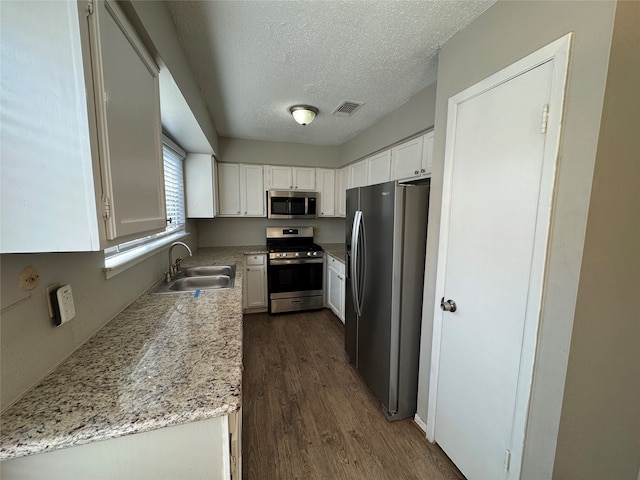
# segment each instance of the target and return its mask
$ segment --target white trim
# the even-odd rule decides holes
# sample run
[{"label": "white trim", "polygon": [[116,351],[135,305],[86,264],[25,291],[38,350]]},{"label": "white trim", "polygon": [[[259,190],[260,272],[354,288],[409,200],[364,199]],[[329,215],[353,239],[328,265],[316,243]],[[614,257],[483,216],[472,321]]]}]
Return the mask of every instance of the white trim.
[{"label": "white trim", "polygon": [[414,421],[417,425],[425,434],[426,436],[427,425],[423,419],[416,413],[414,416]]},{"label": "white trim", "polygon": [[107,280],[130,268],[157,253],[169,244],[185,238],[189,236],[188,232],[182,230],[178,232],[167,236],[164,236],[152,242],[145,244],[122,253],[105,260],[105,265],[103,271]]},{"label": "white trim", "polygon": [[445,290],[445,279],[451,204],[455,132],[458,105],[545,63],[553,62],[553,78],[550,93],[550,108],[547,134],[545,143],[542,173],[532,261],[532,269],[530,281],[530,293],[527,305],[512,435],[512,449],[511,467],[506,478],[519,478],[521,472],[533,378],[541,316],[541,308],[544,292],[551,219],[552,213],[563,109],[572,33],[568,34],[450,98],[448,105],[442,200],[437,272],[434,307],[434,319],[426,437],[431,441],[438,441],[435,437],[439,365],[442,334],[442,314],[439,300]]}]

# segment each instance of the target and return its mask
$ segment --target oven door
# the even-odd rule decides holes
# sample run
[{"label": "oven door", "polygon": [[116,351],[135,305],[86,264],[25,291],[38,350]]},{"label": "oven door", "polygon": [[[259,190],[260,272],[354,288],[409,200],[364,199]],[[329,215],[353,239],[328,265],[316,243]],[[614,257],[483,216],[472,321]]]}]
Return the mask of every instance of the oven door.
[{"label": "oven door", "polygon": [[323,258],[314,258],[312,259],[269,259],[268,273],[269,293],[272,298],[281,298],[295,296],[323,295]]}]

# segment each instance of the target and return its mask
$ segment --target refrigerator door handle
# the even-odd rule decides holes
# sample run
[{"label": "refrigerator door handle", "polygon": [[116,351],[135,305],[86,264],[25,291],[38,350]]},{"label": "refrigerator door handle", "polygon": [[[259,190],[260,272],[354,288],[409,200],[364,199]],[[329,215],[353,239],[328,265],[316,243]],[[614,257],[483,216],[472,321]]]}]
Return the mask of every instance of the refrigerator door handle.
[{"label": "refrigerator door handle", "polygon": [[358,301],[359,315],[361,316],[363,311],[366,280],[366,272],[367,268],[366,259],[366,231],[363,213],[361,212],[359,219],[360,224],[359,231],[359,240],[361,244],[359,248],[359,255],[358,259],[359,263],[359,277],[358,284],[359,288],[358,297]]},{"label": "refrigerator door handle", "polygon": [[361,314],[358,290],[359,290],[359,284],[358,280],[360,275],[359,274],[358,264],[359,260],[359,245],[360,227],[361,223],[360,221],[362,213],[361,211],[356,211],[354,217],[352,229],[352,235],[351,242],[352,246],[351,265],[351,276],[353,300],[357,316]]}]

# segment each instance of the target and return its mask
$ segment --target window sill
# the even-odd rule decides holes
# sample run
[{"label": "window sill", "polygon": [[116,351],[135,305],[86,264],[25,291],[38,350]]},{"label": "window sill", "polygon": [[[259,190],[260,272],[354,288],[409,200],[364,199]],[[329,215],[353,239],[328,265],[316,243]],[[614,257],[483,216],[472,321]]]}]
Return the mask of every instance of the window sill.
[{"label": "window sill", "polygon": [[106,279],[109,279],[145,260],[156,254],[166,246],[176,241],[186,238],[190,234],[185,231],[180,231],[152,242],[130,250],[121,254],[115,256],[105,261],[105,266],[103,270]]}]

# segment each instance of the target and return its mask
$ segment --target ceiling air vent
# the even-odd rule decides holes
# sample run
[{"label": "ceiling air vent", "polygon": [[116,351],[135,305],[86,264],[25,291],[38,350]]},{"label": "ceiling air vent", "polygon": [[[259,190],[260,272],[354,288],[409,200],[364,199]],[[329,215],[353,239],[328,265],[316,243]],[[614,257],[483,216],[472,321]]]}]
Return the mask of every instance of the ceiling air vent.
[{"label": "ceiling air vent", "polygon": [[341,116],[347,117],[350,116],[361,107],[365,103],[350,101],[343,101],[332,113],[332,115]]}]

